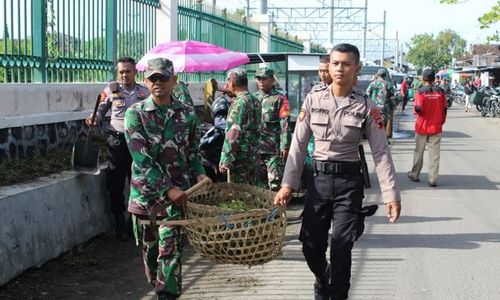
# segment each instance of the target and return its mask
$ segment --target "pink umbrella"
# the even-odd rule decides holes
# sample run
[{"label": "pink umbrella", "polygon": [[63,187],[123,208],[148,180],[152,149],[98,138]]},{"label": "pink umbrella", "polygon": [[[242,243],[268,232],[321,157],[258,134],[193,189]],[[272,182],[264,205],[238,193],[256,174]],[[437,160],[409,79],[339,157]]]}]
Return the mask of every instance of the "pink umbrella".
[{"label": "pink umbrella", "polygon": [[192,72],[215,71],[221,71],[230,69],[249,62],[247,54],[240,52],[236,52],[211,44],[197,41],[188,40],[184,41],[178,41],[162,43],[157,45],[141,58],[136,67],[140,71],[146,70],[147,62],[151,59],[161,57],[167,58],[173,62],[175,72]]}]

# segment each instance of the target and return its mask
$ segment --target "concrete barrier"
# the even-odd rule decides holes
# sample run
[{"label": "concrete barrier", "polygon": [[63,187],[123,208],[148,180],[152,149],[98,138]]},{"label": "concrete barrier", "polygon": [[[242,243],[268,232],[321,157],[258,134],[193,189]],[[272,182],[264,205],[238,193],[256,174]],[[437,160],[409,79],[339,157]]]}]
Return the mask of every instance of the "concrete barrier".
[{"label": "concrete barrier", "polygon": [[0,187],[0,286],[4,284],[28,268],[38,266],[79,244],[109,229],[111,224],[106,191],[103,172],[99,176],[81,175],[71,171],[65,171],[58,174],[42,178],[30,183]]}]

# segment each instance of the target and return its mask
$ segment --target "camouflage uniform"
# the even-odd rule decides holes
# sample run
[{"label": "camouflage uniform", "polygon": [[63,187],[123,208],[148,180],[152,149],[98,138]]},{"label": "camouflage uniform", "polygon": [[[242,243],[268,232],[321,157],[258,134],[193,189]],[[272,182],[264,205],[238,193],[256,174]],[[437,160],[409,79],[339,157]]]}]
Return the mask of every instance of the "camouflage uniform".
[{"label": "camouflage uniform", "polygon": [[183,103],[187,105],[194,106],[194,104],[189,92],[188,85],[188,84],[184,82],[179,80],[175,86],[174,85],[173,91],[174,97]]},{"label": "camouflage uniform", "polygon": [[261,118],[261,105],[257,98],[248,92],[244,92],[237,95],[229,109],[227,120],[226,134],[221,154],[220,162],[220,166],[229,166],[230,171],[231,181],[235,183],[245,183],[255,185],[257,184],[257,169],[259,158],[258,150],[259,140],[259,134]]},{"label": "camouflage uniform", "polygon": [[[133,160],[128,211],[133,213],[134,231],[137,242],[142,242],[144,264],[147,278],[155,287],[155,292],[159,294],[166,293],[176,296],[181,294],[181,265],[182,247],[180,231],[180,227],[160,225],[158,231],[158,240],[154,235],[152,229],[149,225],[140,225],[137,220],[146,218],[151,209],[160,204],[169,202],[167,191],[174,186],[184,190],[189,188],[189,178],[188,169],[193,170],[195,176],[205,174],[198,149],[200,137],[199,126],[200,121],[195,114],[193,107],[183,104],[172,93],[171,104],[167,106],[156,105],[151,96],[144,101],[131,106],[127,111],[125,117],[125,136]],[[157,214],[167,220],[181,219],[183,215],[182,207],[172,203],[165,210]]]},{"label": "camouflage uniform", "polygon": [[[291,139],[290,112],[288,99],[283,91],[278,91],[275,87],[267,94],[260,90],[253,94],[261,102],[262,112],[262,121],[261,121],[259,149],[260,159],[258,170],[258,185],[263,188],[270,189],[274,191],[279,190],[284,168],[284,163],[280,156],[280,151],[289,149]],[[255,76],[264,78],[273,76],[273,71],[268,68],[261,68],[256,71]]]},{"label": "camouflage uniform", "polygon": [[[388,80],[379,77],[368,86],[366,93],[377,106],[381,109],[383,116],[384,121],[384,125],[386,128],[386,137],[392,137],[392,117],[396,104],[393,98],[395,91],[393,84]],[[388,77],[388,75],[384,69],[382,69],[376,73],[380,75],[383,71]]]}]

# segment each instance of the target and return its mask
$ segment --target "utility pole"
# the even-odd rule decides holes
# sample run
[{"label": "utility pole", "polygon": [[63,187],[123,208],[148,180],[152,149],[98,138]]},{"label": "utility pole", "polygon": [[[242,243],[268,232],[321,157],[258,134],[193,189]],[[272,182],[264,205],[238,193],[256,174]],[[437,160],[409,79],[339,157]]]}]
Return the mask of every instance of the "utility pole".
[{"label": "utility pole", "polygon": [[385,55],[385,37],[386,19],[386,12],[384,9],[383,18],[383,29],[382,42],[381,57],[380,66],[383,66]]},{"label": "utility pole", "polygon": [[362,49],[362,61],[364,62],[366,59],[366,48],[367,30],[367,10],[368,0],[365,0],[364,15],[363,30]]}]

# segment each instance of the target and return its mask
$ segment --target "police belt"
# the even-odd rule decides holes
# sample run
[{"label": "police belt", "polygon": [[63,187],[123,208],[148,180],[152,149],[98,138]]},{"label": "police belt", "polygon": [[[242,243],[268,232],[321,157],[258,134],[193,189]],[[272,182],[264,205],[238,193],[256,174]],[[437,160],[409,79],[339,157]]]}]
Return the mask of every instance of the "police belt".
[{"label": "police belt", "polygon": [[315,171],[324,173],[325,174],[352,174],[359,173],[361,168],[361,163],[358,161],[349,162],[347,161],[340,162],[332,161],[321,161],[315,160],[314,163]]},{"label": "police belt", "polygon": [[108,130],[108,134],[118,139],[120,139],[125,140],[125,136],[124,133],[111,130]]}]

